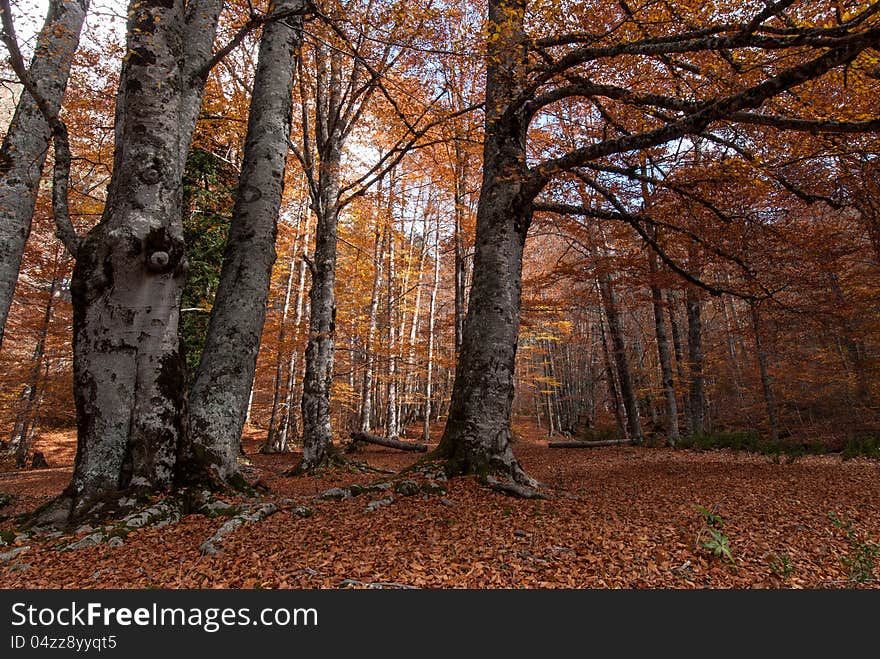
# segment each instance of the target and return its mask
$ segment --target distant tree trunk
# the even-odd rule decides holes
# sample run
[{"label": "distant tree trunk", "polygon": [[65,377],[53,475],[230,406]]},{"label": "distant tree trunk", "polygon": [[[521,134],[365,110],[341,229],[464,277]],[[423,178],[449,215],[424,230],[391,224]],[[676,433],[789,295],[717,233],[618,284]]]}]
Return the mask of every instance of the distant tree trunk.
[{"label": "distant tree trunk", "polygon": [[599,315],[599,323],[602,349],[605,367],[606,379],[609,397],[617,426],[620,436],[626,438],[630,437],[617,384],[617,376],[609,347],[605,330],[605,316],[600,308]]},{"label": "distant tree trunk", "polygon": [[[677,315],[676,306],[676,301],[671,289],[667,289],[666,294],[666,302],[670,325],[670,330],[672,337],[678,378],[679,382],[683,383],[687,382],[684,366],[684,358],[681,337]],[[685,431],[686,435],[690,436],[694,434],[689,393],[686,392],[682,397],[683,407],[683,417],[685,424]]]},{"label": "distant tree trunk", "polygon": [[541,364],[545,386],[544,391],[544,401],[546,409],[548,422],[547,435],[552,437],[555,433],[557,428],[556,420],[552,403],[552,393],[551,388],[552,376],[549,364],[549,345],[545,342],[543,346]]},{"label": "distant tree trunk", "polygon": [[[419,251],[417,271],[416,294],[412,312],[408,338],[408,344],[403,398],[406,405],[405,412],[402,416],[401,425],[404,431],[409,423],[413,421],[414,413],[417,408],[414,400],[415,396],[415,381],[416,345],[421,322],[422,286],[423,272],[428,251],[428,214],[424,211],[424,235]],[[415,244],[415,223],[413,223],[413,235],[410,240],[411,244]]]},{"label": "distant tree trunk", "polygon": [[[293,85],[297,58],[302,39],[302,17],[296,16],[268,23],[263,31],[254,83],[240,177],[219,284],[199,367],[189,394],[184,469],[191,469],[194,460],[210,479],[231,484],[241,481],[237,459],[264,323],[272,269],[276,256],[274,245],[283,190],[291,122]],[[302,6],[301,0],[279,0],[274,11],[294,10]]]},{"label": "distant tree trunk", "polygon": [[[0,345],[2,345],[4,328],[12,300],[26,243],[30,233],[35,204],[51,135],[47,121],[28,91],[23,90],[0,148]],[[35,51],[28,71],[30,79],[36,86],[51,112],[57,115],[60,109],[81,30],[89,5],[89,0],[50,0],[45,22],[37,38]]]},{"label": "distant tree trunk", "polygon": [[[387,359],[386,408],[386,435],[390,438],[397,438],[399,434],[397,415],[397,341],[395,311],[396,300],[395,281],[395,245],[394,224],[392,220],[389,230],[388,243],[388,275],[386,280],[387,304],[388,315],[386,345],[388,355]],[[389,197],[389,210],[392,206],[394,180],[392,175],[391,193]]]},{"label": "distant tree trunk", "polygon": [[772,386],[772,381],[769,373],[767,356],[765,350],[761,328],[761,321],[759,311],[756,305],[753,301],[750,305],[751,318],[755,339],[758,362],[763,394],[767,412],[770,437],[770,441],[774,443],[778,441],[779,436],[778,429],[778,418],[776,404]]},{"label": "distant tree trunk", "polygon": [[868,381],[869,366],[866,354],[864,343],[856,339],[856,332],[847,310],[847,302],[837,274],[833,272],[828,272],[828,279],[831,292],[839,308],[840,320],[840,338],[846,353],[846,358],[855,382],[855,400],[859,405],[872,406],[872,397]]},{"label": "distant tree trunk", "polygon": [[433,386],[433,375],[435,340],[436,302],[439,285],[440,263],[440,219],[438,214],[435,235],[435,245],[433,275],[432,286],[429,305],[428,332],[427,365],[422,437],[426,442],[430,436],[430,419],[432,406]]},{"label": "distant tree trunk", "polygon": [[598,276],[598,284],[608,324],[613,350],[613,354],[618,376],[624,408],[626,412],[629,436],[634,442],[639,443],[643,440],[637,400],[633,384],[629,361],[626,351],[626,347],[616,294],[609,272],[601,271]]},{"label": "distant tree trunk", "polygon": [[[287,318],[289,310],[296,260],[295,256],[290,259],[284,301],[279,322],[278,343],[276,358],[276,365],[273,392],[273,399],[266,439],[261,451],[263,453],[274,453],[280,450],[278,446],[279,416],[283,388],[285,360],[285,347]],[[294,255],[295,253],[296,242],[294,242]]]},{"label": "distant tree trunk", "polygon": [[702,338],[701,301],[698,292],[694,286],[690,285],[686,289],[685,297],[688,325],[688,347],[689,379],[689,402],[691,417],[691,429],[694,435],[701,435],[707,430],[704,426],[705,416],[705,403],[703,365]]},{"label": "distant tree trunk", "polygon": [[28,453],[36,424],[36,414],[42,397],[41,390],[45,385],[45,376],[41,387],[40,379],[41,371],[45,370],[44,366],[46,343],[55,305],[55,298],[60,286],[61,281],[59,273],[65,269],[67,258],[61,258],[60,249],[56,248],[55,263],[55,270],[48,292],[48,296],[33,353],[31,373],[27,388],[27,394],[17,427],[11,439],[10,448],[15,448],[16,466],[23,469],[26,465]]},{"label": "distant tree trunk", "polygon": [[667,440],[670,446],[674,447],[680,439],[679,432],[676,396],[669,346],[663,312],[663,305],[662,292],[656,278],[659,272],[658,258],[655,252],[649,248],[648,253],[649,272],[651,279],[650,289],[654,319],[655,334],[661,371],[661,376],[666,406],[667,428]]},{"label": "distant tree trunk", "polygon": [[[284,407],[284,413],[279,431],[278,445],[280,451],[286,451],[289,445],[290,437],[299,438],[298,411],[301,407],[301,399],[297,395],[301,396],[302,371],[300,357],[299,342],[303,316],[303,303],[305,290],[306,262],[304,258],[300,258],[298,268],[298,278],[295,302],[295,317],[294,322],[295,346],[290,355],[290,361],[288,367],[288,377]],[[304,216],[303,245],[303,254],[307,251],[309,242],[310,214],[306,212]]]},{"label": "distant tree trunk", "polygon": [[364,369],[361,393],[362,403],[361,409],[360,428],[361,432],[369,432],[371,427],[373,378],[375,365],[375,338],[377,327],[378,308],[385,254],[385,232],[380,226],[377,213],[376,234],[374,244],[373,259],[375,269],[368,318]]}]

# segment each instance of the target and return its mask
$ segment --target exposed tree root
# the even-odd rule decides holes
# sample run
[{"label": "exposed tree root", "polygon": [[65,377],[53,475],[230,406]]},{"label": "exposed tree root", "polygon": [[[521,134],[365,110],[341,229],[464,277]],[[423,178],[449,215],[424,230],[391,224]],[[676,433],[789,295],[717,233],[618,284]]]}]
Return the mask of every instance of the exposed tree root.
[{"label": "exposed tree root", "polygon": [[487,476],[486,481],[490,488],[494,490],[510,496],[527,499],[541,499],[546,500],[551,498],[548,495],[532,487],[524,486],[512,481],[504,482],[498,480],[491,476]]},{"label": "exposed tree root", "polygon": [[279,510],[276,504],[269,502],[249,506],[229,519],[209,538],[200,545],[199,550],[202,555],[214,555],[222,552],[220,546],[226,537],[234,532],[245,523],[255,523],[261,521],[274,514]]}]

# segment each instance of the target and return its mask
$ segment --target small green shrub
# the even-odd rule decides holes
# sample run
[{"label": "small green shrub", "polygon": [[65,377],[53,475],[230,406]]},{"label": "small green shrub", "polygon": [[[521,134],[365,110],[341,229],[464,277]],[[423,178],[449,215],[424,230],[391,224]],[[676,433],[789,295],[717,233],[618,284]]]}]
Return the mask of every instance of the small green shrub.
[{"label": "small green shrub", "polygon": [[783,553],[781,554],[777,554],[770,560],[769,565],[771,572],[777,576],[783,581],[787,581],[795,570],[788,553]]},{"label": "small green shrub", "polygon": [[784,455],[787,463],[792,463],[798,458],[808,454],[822,454],[826,450],[824,444],[809,441],[797,442],[778,440],[774,442],[763,439],[753,430],[745,431],[720,431],[683,438],[679,444],[684,448],[693,448],[699,450],[708,450],[727,449],[767,455],[776,463],[780,463]]},{"label": "small green shrub", "polygon": [[847,460],[858,457],[866,457],[874,459],[880,459],[880,436],[870,433],[857,433],[850,436],[847,440],[842,451],[842,459]]},{"label": "small green shrub", "polygon": [[[703,526],[698,537],[698,541],[702,547],[710,551],[713,556],[727,560],[733,565],[736,565],[730,548],[729,539],[722,531],[724,524],[724,520],[719,514],[704,507],[699,505],[695,507],[702,517]],[[700,542],[700,540],[705,533],[709,538]]]},{"label": "small green shrub", "polygon": [[841,517],[833,512],[829,512],[828,516],[834,526],[845,532],[850,549],[850,553],[841,556],[841,561],[848,571],[850,581],[857,583],[863,583],[874,580],[874,572],[876,568],[876,562],[880,554],[880,544],[864,539],[854,526],[852,521]]}]

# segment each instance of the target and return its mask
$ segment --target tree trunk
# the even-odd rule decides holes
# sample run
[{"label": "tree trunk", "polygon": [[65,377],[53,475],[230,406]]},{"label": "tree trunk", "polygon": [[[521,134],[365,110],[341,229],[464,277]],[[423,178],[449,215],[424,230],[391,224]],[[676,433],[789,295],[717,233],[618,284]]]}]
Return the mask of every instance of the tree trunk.
[{"label": "tree trunk", "polygon": [[[295,256],[290,259],[284,301],[281,316],[279,321],[278,342],[273,392],[273,399],[266,439],[262,448],[261,453],[273,453],[278,451],[279,414],[281,402],[284,377],[286,328],[296,260]],[[294,255],[296,250],[296,244],[294,240]]]},{"label": "tree trunk", "polygon": [[[293,85],[298,53],[302,40],[302,18],[297,16],[269,23],[263,30],[254,82],[242,165],[220,280],[199,367],[189,395],[185,455],[183,465],[184,480],[194,475],[184,473],[197,464],[197,470],[208,469],[206,476],[221,483],[234,483],[241,478],[238,471],[237,457],[264,324],[272,267],[276,258],[275,247],[278,217],[283,192],[291,122]],[[293,10],[301,6],[301,0],[277,2],[275,11]]]},{"label": "tree trunk", "polygon": [[[297,290],[295,301],[294,338],[295,346],[291,353],[288,368],[288,377],[283,417],[279,431],[278,445],[280,451],[286,451],[291,437],[299,438],[298,411],[301,407],[301,398],[297,398],[297,393],[301,393],[302,379],[301,375],[302,371],[300,357],[300,334],[302,326],[306,272],[306,258],[299,258]],[[305,211],[304,218],[304,226],[302,242],[304,254],[309,246],[310,214]]]},{"label": "tree trunk", "polygon": [[[49,125],[32,97],[26,90],[22,90],[16,109],[0,148],[0,345],[2,345],[4,327],[12,301],[26,242],[29,236],[39,185],[51,135]],[[59,112],[75,51],[78,46],[81,29],[88,9],[89,0],[50,0],[45,22],[37,38],[37,44],[28,73],[30,78],[53,113]]]},{"label": "tree trunk", "polygon": [[[387,326],[387,377],[386,390],[387,394],[386,403],[386,435],[393,438],[397,437],[399,433],[397,411],[397,337],[395,313],[396,300],[397,296],[395,290],[395,243],[396,239],[393,218],[388,231],[388,273],[386,284],[388,321]],[[394,183],[393,172],[389,197],[389,214],[393,213]]]},{"label": "tree trunk", "polygon": [[433,275],[432,287],[429,304],[428,333],[427,362],[425,397],[422,437],[426,442],[430,436],[430,419],[432,406],[433,386],[433,374],[435,342],[436,302],[439,285],[440,255],[440,219],[438,214],[435,235],[435,245]]},{"label": "tree trunk", "polygon": [[615,371],[608,345],[605,329],[605,320],[600,308],[599,319],[600,335],[604,361],[608,392],[617,427],[620,435],[628,438],[629,434],[625,418],[624,417],[618,389],[616,381]]},{"label": "tree trunk", "polygon": [[686,290],[685,302],[688,322],[688,337],[689,389],[689,402],[691,417],[691,429],[693,434],[701,435],[707,430],[704,426],[705,416],[705,403],[703,365],[702,340],[701,302],[698,292],[693,285],[689,285]]},{"label": "tree trunk", "polygon": [[760,315],[756,304],[752,302],[750,306],[751,317],[755,339],[760,376],[768,418],[770,441],[775,444],[779,439],[778,428],[778,420],[776,404],[769,373],[767,356],[765,350],[761,329]]},{"label": "tree trunk", "polygon": [[178,442],[183,380],[178,334],[179,309],[186,265],[183,248],[181,183],[183,170],[180,155],[181,62],[183,58],[183,0],[164,2],[133,2],[129,16],[127,57],[123,65],[117,102],[117,125],[113,174],[102,220],[82,241],[72,279],[74,383],[78,430],[78,445],[73,477],[66,494],[72,499],[68,514],[73,517],[85,512],[94,499],[121,489],[160,490],[171,486]]},{"label": "tree trunk", "polygon": [[[42,396],[40,382],[40,375],[44,368],[44,360],[46,343],[54,309],[55,297],[60,285],[60,273],[66,268],[67,258],[60,259],[60,250],[56,248],[55,265],[55,271],[48,292],[48,296],[32,358],[32,370],[20,423],[17,428],[18,432],[13,434],[11,441],[10,448],[14,446],[16,454],[16,467],[21,468],[26,467],[27,457],[36,424],[35,418]],[[42,383],[45,388],[45,376]]]},{"label": "tree trunk", "polygon": [[659,271],[657,254],[649,248],[648,253],[649,271],[651,279],[650,289],[654,319],[655,331],[666,408],[667,426],[667,440],[670,446],[675,446],[680,439],[679,432],[676,395],[668,340],[663,312],[662,292],[656,280]]},{"label": "tree trunk", "polygon": [[[362,383],[361,395],[362,401],[360,423],[360,431],[369,432],[371,426],[372,406],[373,401],[372,395],[374,371],[376,358],[375,351],[375,338],[377,327],[378,308],[384,262],[385,248],[385,233],[380,224],[380,215],[377,211],[373,259],[375,269],[368,315],[368,321],[365,356],[365,364]],[[379,191],[379,198],[381,201],[381,185]]]},{"label": "tree trunk", "polygon": [[498,472],[526,485],[535,482],[524,473],[512,452],[510,423],[514,386],[514,372],[520,320],[522,260],[525,240],[532,217],[532,204],[522,191],[526,165],[525,146],[526,118],[521,111],[507,113],[507,102],[521,89],[527,53],[521,39],[525,6],[521,0],[490,0],[486,95],[486,123],[482,190],[478,206],[473,278],[463,330],[461,350],[456,370],[449,415],[437,455],[446,459],[451,473],[477,473]]},{"label": "tree trunk", "polygon": [[[684,367],[684,358],[676,308],[676,301],[671,289],[666,289],[666,303],[669,319],[677,372],[679,382],[683,383],[687,382]],[[682,398],[683,408],[683,417],[685,425],[685,431],[686,435],[690,436],[694,434],[692,423],[693,421],[690,410],[690,402],[689,395],[686,391]]]},{"label": "tree trunk", "polygon": [[638,404],[633,384],[629,361],[627,356],[622,324],[618,308],[617,298],[609,272],[601,271],[598,276],[599,288],[608,324],[612,344],[614,361],[616,366],[624,408],[626,412],[629,436],[635,443],[639,443],[643,440],[638,408]]},{"label": "tree trunk", "polygon": [[454,299],[455,355],[459,356],[462,340],[462,336],[465,313],[465,251],[463,233],[463,223],[465,215],[465,200],[468,170],[468,160],[457,131],[453,147],[454,151],[453,170],[455,195],[454,206]]}]

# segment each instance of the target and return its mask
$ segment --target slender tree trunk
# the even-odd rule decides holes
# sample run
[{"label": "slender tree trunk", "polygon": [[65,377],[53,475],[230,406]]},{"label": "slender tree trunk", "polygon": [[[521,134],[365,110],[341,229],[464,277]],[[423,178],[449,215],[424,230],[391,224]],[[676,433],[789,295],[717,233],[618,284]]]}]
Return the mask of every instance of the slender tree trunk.
[{"label": "slender tree trunk", "polygon": [[[30,233],[35,204],[51,135],[49,125],[32,97],[26,90],[22,90],[15,112],[0,147],[0,345],[2,345],[4,327],[11,304],[26,243]],[[53,113],[59,112],[82,27],[89,5],[89,0],[50,0],[45,22],[37,38],[37,43],[28,73],[30,78]]]},{"label": "slender tree trunk", "polygon": [[464,230],[463,225],[466,212],[466,190],[468,174],[468,159],[463,146],[463,138],[457,130],[453,146],[454,207],[454,309],[455,351],[456,357],[460,352],[465,310],[465,261]]},{"label": "slender tree trunk", "polygon": [[689,400],[692,431],[694,435],[701,435],[706,431],[705,424],[705,400],[703,366],[701,304],[698,291],[692,286],[687,286],[685,302],[688,322],[688,358],[690,379]]},{"label": "slender tree trunk", "polygon": [[[307,264],[305,258],[300,257],[298,268],[298,278],[295,301],[294,338],[295,346],[291,353],[288,368],[288,378],[283,418],[279,432],[279,451],[286,451],[289,445],[290,437],[299,438],[299,416],[298,412],[301,408],[302,369],[300,358],[300,337],[302,325],[305,290],[305,284]],[[307,211],[304,216],[303,247],[303,253],[306,253],[309,243],[310,215]]]},{"label": "slender tree trunk", "polygon": [[667,428],[667,440],[670,446],[674,447],[680,439],[679,432],[676,396],[670,353],[663,311],[662,292],[656,278],[659,272],[658,259],[656,253],[649,249],[648,254],[649,271],[651,279],[650,289],[654,319],[656,341],[658,350],[658,356],[661,369],[661,376],[666,406]]},{"label": "slender tree trunk", "polygon": [[[220,279],[200,363],[189,396],[185,470],[193,460],[222,483],[234,483],[242,480],[238,472],[237,457],[264,324],[272,267],[276,258],[275,245],[278,218],[283,192],[291,122],[293,85],[298,53],[302,40],[302,18],[297,16],[269,23],[263,30],[254,84],[240,177]],[[276,4],[276,11],[301,8],[301,0],[282,0]]]},{"label": "slender tree trunk", "polygon": [[[687,382],[684,366],[684,358],[680,332],[676,309],[676,301],[672,291],[667,288],[666,295],[667,312],[668,312],[677,372],[679,382],[683,383]],[[682,398],[683,406],[683,417],[685,424],[685,432],[688,437],[694,434],[689,394],[685,393]]]},{"label": "slender tree trunk", "polygon": [[338,212],[336,206],[339,190],[339,169],[341,161],[341,151],[333,150],[326,154],[321,163],[321,198],[317,213],[316,239],[310,296],[310,320],[308,341],[305,358],[306,369],[303,384],[302,408],[304,449],[301,470],[308,471],[326,464],[331,457],[332,436],[330,408],[336,316],[335,287]]},{"label": "slender tree trunk", "polygon": [[36,343],[33,351],[31,375],[27,388],[27,395],[21,417],[21,422],[17,427],[18,432],[13,434],[10,446],[15,448],[16,456],[16,467],[21,468],[26,466],[27,457],[36,424],[35,417],[42,397],[41,390],[45,385],[45,376],[43,380],[43,387],[40,386],[40,376],[44,366],[46,343],[54,309],[55,297],[59,289],[60,283],[59,271],[63,271],[66,264],[66,259],[59,261],[61,255],[56,247],[55,266],[55,271],[48,291],[48,295]]},{"label": "slender tree trunk", "polygon": [[598,280],[599,288],[608,324],[613,351],[613,355],[621,390],[621,395],[626,413],[629,436],[634,442],[639,443],[643,440],[638,408],[638,403],[635,393],[620,315],[618,309],[617,297],[609,273],[603,271],[599,273]]},{"label": "slender tree trunk", "polygon": [[[262,453],[273,453],[279,451],[277,439],[279,428],[279,414],[281,402],[284,376],[285,359],[286,322],[289,310],[296,260],[294,256],[290,261],[284,301],[281,316],[279,323],[278,342],[272,406],[266,440],[261,450]],[[296,245],[294,241],[294,254]]]},{"label": "slender tree trunk", "polygon": [[374,245],[374,264],[375,270],[368,316],[368,321],[365,356],[365,363],[362,386],[362,402],[360,424],[360,431],[369,432],[371,428],[373,378],[376,358],[375,341],[377,326],[378,308],[384,262],[385,231],[379,226],[379,218],[377,213],[376,234]]},{"label": "slender tree trunk", "polygon": [[[389,229],[388,244],[388,274],[386,283],[388,320],[387,325],[387,378],[386,389],[387,393],[386,404],[386,435],[390,438],[397,438],[399,432],[397,416],[397,340],[395,310],[396,299],[395,288],[395,244],[394,225],[393,220]],[[392,205],[394,181],[392,175],[391,191],[389,198],[389,209],[392,209]]]},{"label": "slender tree trunk", "polygon": [[426,378],[425,401],[423,420],[423,429],[422,434],[423,440],[427,441],[430,436],[430,419],[432,406],[435,339],[436,305],[437,295],[439,289],[440,259],[440,220],[438,214],[435,235],[435,243],[433,277],[429,306],[428,331],[427,366]]},{"label": "slender tree trunk", "polygon": [[612,409],[620,436],[624,438],[630,438],[629,432],[621,403],[620,396],[617,384],[617,378],[606,335],[604,314],[600,311],[600,330],[608,391]]},{"label": "slender tree trunk", "polygon": [[765,350],[761,328],[761,321],[757,304],[751,302],[750,307],[751,317],[755,340],[761,382],[768,418],[770,441],[775,443],[779,440],[777,408],[772,387],[772,382],[769,372],[767,356]]}]

